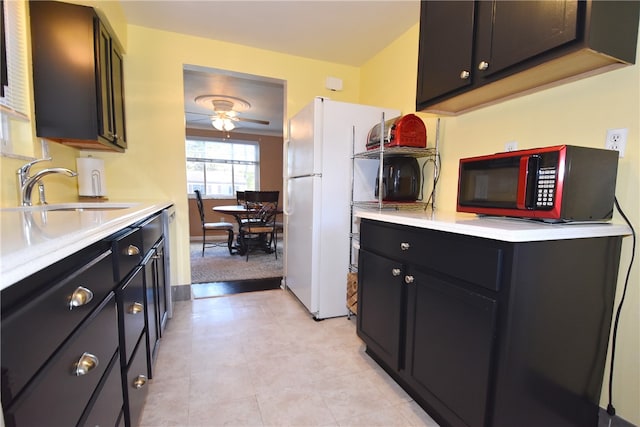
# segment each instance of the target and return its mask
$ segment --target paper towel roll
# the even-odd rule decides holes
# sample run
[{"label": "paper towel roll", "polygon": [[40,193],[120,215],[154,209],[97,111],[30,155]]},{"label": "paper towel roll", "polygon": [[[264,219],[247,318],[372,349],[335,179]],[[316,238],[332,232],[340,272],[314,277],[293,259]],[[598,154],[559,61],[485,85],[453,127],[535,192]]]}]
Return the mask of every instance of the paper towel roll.
[{"label": "paper towel roll", "polygon": [[77,167],[79,194],[80,196],[97,197],[106,196],[106,184],[104,166],[104,161],[100,159],[88,157],[84,158],[76,158]]}]

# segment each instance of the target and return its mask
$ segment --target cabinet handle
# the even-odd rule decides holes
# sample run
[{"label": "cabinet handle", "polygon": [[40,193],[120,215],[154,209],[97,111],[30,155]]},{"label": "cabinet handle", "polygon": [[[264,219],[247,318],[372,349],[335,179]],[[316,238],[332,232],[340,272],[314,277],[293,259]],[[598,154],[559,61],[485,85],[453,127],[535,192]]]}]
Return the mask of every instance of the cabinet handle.
[{"label": "cabinet handle", "polygon": [[93,292],[89,289],[82,286],[78,286],[70,297],[69,300],[69,310],[72,310],[73,308],[82,306],[88,304],[93,298]]},{"label": "cabinet handle", "polygon": [[400,245],[401,250],[404,251],[408,250],[410,248],[410,244],[407,242],[402,242]]},{"label": "cabinet handle", "polygon": [[145,385],[147,381],[147,377],[144,375],[139,375],[134,379],[133,383],[133,387],[136,389],[140,389],[145,386]]},{"label": "cabinet handle", "polygon": [[142,312],[144,307],[143,304],[136,302],[134,302],[129,308],[129,313],[134,315],[139,313]]},{"label": "cabinet handle", "polygon": [[95,355],[85,352],[76,363],[74,367],[73,373],[77,376],[82,376],[87,374],[99,365],[99,360]]},{"label": "cabinet handle", "polygon": [[405,283],[408,284],[412,284],[414,281],[414,276],[410,275],[406,275],[408,276],[405,276]]},{"label": "cabinet handle", "polygon": [[481,61],[478,66],[478,69],[482,71],[488,69],[489,65],[489,63],[485,61]]},{"label": "cabinet handle", "polygon": [[129,245],[125,250],[125,254],[128,256],[132,256],[140,254],[140,252],[139,248],[133,245]]},{"label": "cabinet handle", "polygon": [[392,271],[392,275],[395,276],[399,276],[401,274],[401,270],[398,268],[393,268]]},{"label": "cabinet handle", "polygon": [[460,79],[466,80],[467,79],[470,77],[470,72],[466,70],[463,70],[460,74]]},{"label": "cabinet handle", "polygon": [[162,259],[162,254],[155,254],[157,255],[153,255],[152,258],[153,259]]}]

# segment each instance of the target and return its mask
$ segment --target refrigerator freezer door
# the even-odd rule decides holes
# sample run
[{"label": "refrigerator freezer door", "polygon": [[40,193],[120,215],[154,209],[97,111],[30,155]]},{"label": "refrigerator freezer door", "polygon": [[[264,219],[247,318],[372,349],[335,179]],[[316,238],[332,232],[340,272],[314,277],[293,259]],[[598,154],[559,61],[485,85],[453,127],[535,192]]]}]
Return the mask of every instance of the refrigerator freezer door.
[{"label": "refrigerator freezer door", "polygon": [[313,271],[319,264],[318,255],[319,231],[318,227],[314,227],[314,207],[318,207],[319,203],[314,202],[314,196],[319,196],[319,187],[321,183],[321,177],[302,177],[287,180],[288,202],[288,209],[286,215],[287,231],[285,235],[286,265],[285,277],[286,285],[313,315],[318,312],[317,286],[313,283],[317,278],[317,271]]},{"label": "refrigerator freezer door", "polygon": [[292,118],[289,125],[290,136],[288,145],[287,158],[287,177],[303,176],[321,173],[320,154],[322,148],[321,143],[321,126],[322,122],[317,116],[321,114],[322,106],[322,100],[315,99]]}]

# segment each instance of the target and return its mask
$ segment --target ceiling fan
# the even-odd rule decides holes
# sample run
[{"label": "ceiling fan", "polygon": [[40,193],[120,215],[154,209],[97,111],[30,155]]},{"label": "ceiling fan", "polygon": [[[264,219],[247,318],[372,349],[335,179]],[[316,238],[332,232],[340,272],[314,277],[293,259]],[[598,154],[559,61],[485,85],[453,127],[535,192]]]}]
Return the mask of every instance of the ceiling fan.
[{"label": "ceiling fan", "polygon": [[[211,120],[212,126],[218,130],[223,131],[231,131],[236,127],[235,123],[240,121],[265,125],[269,125],[269,121],[242,117],[237,114],[243,112],[251,108],[250,103],[243,99],[235,97],[223,95],[202,95],[195,98],[196,104],[213,110],[213,114],[207,114],[207,120]],[[191,113],[194,114],[204,114],[202,113]]]}]

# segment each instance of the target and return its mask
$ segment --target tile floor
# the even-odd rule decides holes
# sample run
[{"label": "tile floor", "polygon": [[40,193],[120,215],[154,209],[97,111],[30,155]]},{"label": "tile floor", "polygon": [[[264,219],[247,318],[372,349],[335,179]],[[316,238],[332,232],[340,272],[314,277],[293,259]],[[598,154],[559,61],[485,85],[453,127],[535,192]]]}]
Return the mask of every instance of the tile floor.
[{"label": "tile floor", "polygon": [[178,302],[161,343],[155,369],[154,379],[149,383],[149,392],[140,422],[141,426],[432,426],[438,425],[364,353],[364,345],[355,333],[355,319],[337,318],[315,322],[288,291],[270,290],[182,302]]}]

